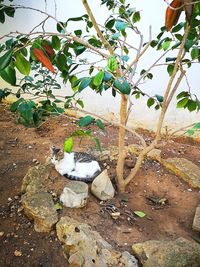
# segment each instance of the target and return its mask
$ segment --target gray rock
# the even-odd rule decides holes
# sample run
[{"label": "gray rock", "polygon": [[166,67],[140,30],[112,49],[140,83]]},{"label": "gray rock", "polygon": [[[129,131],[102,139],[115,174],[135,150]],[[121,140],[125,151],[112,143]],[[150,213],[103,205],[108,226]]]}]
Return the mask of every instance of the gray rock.
[{"label": "gray rock", "polygon": [[88,194],[88,186],[86,183],[79,181],[70,181],[64,188],[62,193],[60,197],[60,201],[62,202],[64,206],[72,208],[79,208],[83,207],[87,204]]},{"label": "gray rock", "polygon": [[193,222],[193,227],[192,225],[193,230],[195,230],[199,232],[200,232],[200,204],[196,209],[196,210]]},{"label": "gray rock", "polygon": [[40,232],[49,232],[51,229],[53,225],[55,225],[58,220],[57,212],[54,206],[54,202],[53,202],[51,194],[50,194],[46,192],[36,192],[36,193],[29,195],[31,194],[26,194],[22,196],[22,203],[24,210],[25,213],[29,218],[34,220],[34,225],[35,231]]},{"label": "gray rock", "polygon": [[191,242],[183,238],[179,238],[174,241],[156,241],[152,240],[141,243],[136,244],[132,246],[133,251],[134,253],[142,264],[143,267],[200,267],[200,246],[196,243]]},{"label": "gray rock", "polygon": [[111,245],[107,242],[100,236],[98,232],[92,230],[90,226],[86,224],[80,223],[75,220],[67,216],[62,218],[56,225],[57,234],[60,241],[64,244],[63,247],[64,252],[70,265],[71,266],[94,267],[122,266],[125,267],[138,267],[137,261],[134,256],[130,255],[127,251],[122,253],[114,250]]},{"label": "gray rock", "polygon": [[97,198],[101,200],[105,200],[112,199],[114,196],[114,192],[115,192],[112,184],[108,175],[107,170],[104,170],[101,174],[96,177],[92,183],[91,187],[91,191]]},{"label": "gray rock", "polygon": [[189,185],[195,188],[200,188],[200,168],[196,165],[190,161],[184,158],[170,158],[166,159],[162,159],[161,162],[165,167],[174,173],[178,176],[185,180]]}]

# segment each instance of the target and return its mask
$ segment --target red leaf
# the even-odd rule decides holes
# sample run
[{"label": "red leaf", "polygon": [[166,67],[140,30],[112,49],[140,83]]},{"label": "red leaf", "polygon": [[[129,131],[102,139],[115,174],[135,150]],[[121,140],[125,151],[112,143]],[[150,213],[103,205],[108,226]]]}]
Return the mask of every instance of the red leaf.
[{"label": "red leaf", "polygon": [[38,61],[40,61],[43,65],[44,66],[50,71],[53,73],[55,72],[55,71],[51,62],[47,56],[46,56],[42,50],[35,48],[33,48],[33,53],[35,57],[36,57]]},{"label": "red leaf", "polygon": [[53,49],[49,44],[45,43],[46,44],[42,44],[42,46],[49,57],[52,57],[55,53]]},{"label": "red leaf", "polygon": [[[165,24],[167,31],[170,31],[173,26],[177,23],[181,13],[183,9],[184,8],[180,8],[183,4],[183,1],[181,0],[173,0],[170,4],[170,5],[167,9],[166,11]],[[170,6],[174,8],[178,8],[180,9],[174,10],[170,7]]]}]

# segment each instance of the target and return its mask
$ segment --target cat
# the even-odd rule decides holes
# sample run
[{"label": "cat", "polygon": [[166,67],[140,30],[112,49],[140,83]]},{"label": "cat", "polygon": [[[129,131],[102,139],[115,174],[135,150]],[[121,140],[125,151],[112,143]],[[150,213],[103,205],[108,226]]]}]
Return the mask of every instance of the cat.
[{"label": "cat", "polygon": [[82,152],[69,152],[71,153],[64,152],[64,157],[61,159],[59,159],[59,154],[60,150],[54,147],[52,149],[51,148],[52,152],[51,162],[55,165],[55,169],[62,175],[72,180],[88,182],[92,182],[97,175],[101,172],[101,169],[99,164],[94,157],[86,153]]}]

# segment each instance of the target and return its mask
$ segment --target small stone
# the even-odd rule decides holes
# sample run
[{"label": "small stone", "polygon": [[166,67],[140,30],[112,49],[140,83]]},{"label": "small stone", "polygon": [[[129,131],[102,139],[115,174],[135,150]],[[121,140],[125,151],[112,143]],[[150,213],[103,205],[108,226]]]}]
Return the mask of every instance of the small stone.
[{"label": "small stone", "polygon": [[192,189],[190,188],[186,190],[189,192],[192,192]]},{"label": "small stone", "polygon": [[38,160],[34,158],[32,161],[33,163],[38,164],[39,164],[39,161]]},{"label": "small stone", "polygon": [[91,187],[91,191],[98,199],[102,200],[106,200],[111,199],[114,197],[114,192],[115,194],[114,188],[112,184],[108,175],[107,170],[104,170],[103,172],[96,177],[92,183]]},{"label": "small stone", "polygon": [[79,181],[70,181],[65,187],[60,197],[60,201],[62,202],[64,206],[72,208],[79,208],[83,207],[87,204],[88,194],[88,186],[86,183]]},{"label": "small stone", "polygon": [[112,213],[111,214],[112,218],[116,220],[117,219],[120,217],[120,212],[114,212]]},{"label": "small stone", "polygon": [[5,234],[4,233],[2,230],[0,233],[0,237],[1,237]]},{"label": "small stone", "polygon": [[14,196],[15,201],[16,200],[19,199],[19,196],[15,195],[17,196]]},{"label": "small stone", "polygon": [[30,145],[29,144],[28,149],[32,149],[32,146]]},{"label": "small stone", "polygon": [[18,250],[15,250],[14,255],[17,257],[21,257],[22,256],[22,252]]},{"label": "small stone", "polygon": [[11,202],[12,200],[11,196],[10,198],[9,196],[8,201]]}]

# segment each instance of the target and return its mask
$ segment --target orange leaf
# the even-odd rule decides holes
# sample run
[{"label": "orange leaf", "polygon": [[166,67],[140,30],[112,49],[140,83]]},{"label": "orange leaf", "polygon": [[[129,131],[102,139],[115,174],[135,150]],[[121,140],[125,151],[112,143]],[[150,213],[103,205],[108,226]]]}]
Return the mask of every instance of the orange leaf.
[{"label": "orange leaf", "polygon": [[[165,24],[167,31],[170,31],[173,26],[177,23],[181,13],[183,9],[179,7],[181,7],[183,3],[183,1],[181,0],[173,0],[170,4],[170,5],[167,9],[166,11]],[[170,7],[170,6],[174,8],[180,8],[176,10],[175,10],[171,8]]]},{"label": "orange leaf", "polygon": [[33,53],[34,55],[37,59],[39,61],[50,71],[53,73],[55,72],[55,71],[51,62],[47,56],[46,56],[42,50],[35,48],[33,48]]},{"label": "orange leaf", "polygon": [[49,57],[52,57],[55,53],[53,49],[49,44],[45,43],[46,44],[42,44],[42,46]]}]

